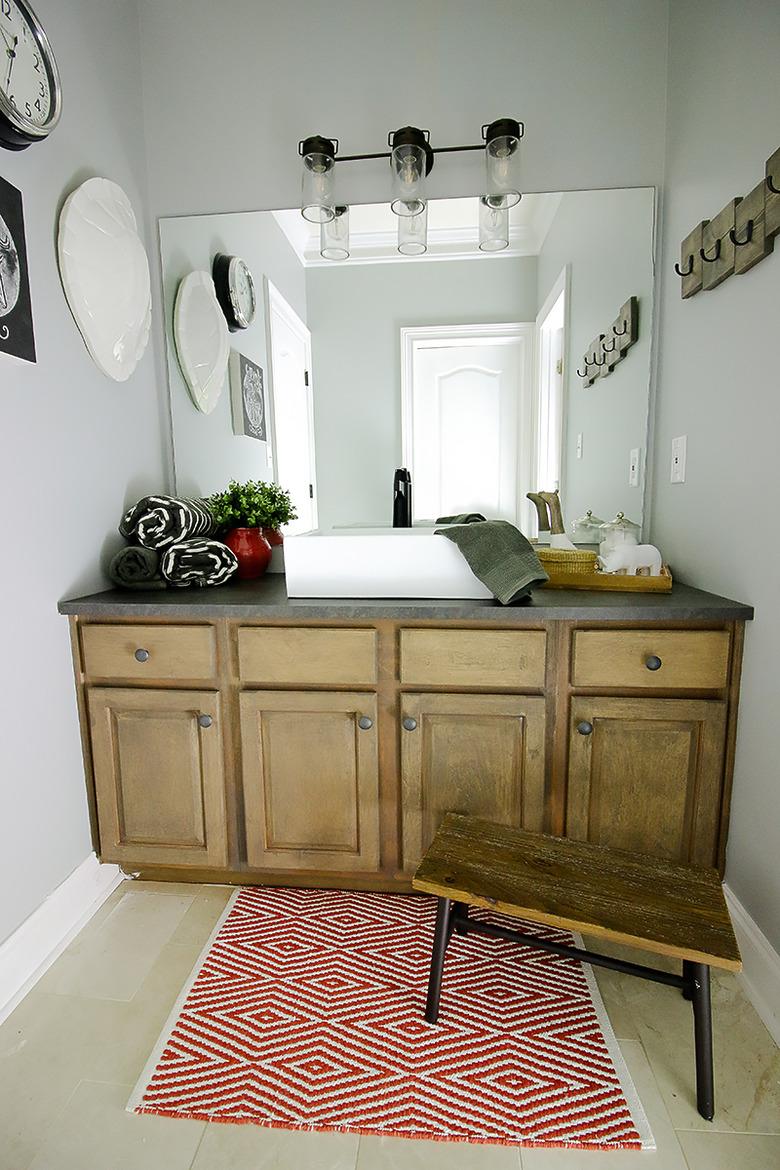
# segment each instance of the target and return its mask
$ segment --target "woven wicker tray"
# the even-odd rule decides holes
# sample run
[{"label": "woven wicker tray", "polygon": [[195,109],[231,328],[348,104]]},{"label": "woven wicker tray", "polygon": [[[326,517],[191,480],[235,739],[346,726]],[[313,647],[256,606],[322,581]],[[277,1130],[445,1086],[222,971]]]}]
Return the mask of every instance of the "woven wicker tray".
[{"label": "woven wicker tray", "polygon": [[598,572],[588,573],[562,573],[556,571],[554,579],[547,582],[543,587],[549,589],[569,589],[605,591],[620,591],[646,593],[655,592],[671,592],[673,581],[669,567],[664,564],[660,576],[617,574],[610,574]]}]

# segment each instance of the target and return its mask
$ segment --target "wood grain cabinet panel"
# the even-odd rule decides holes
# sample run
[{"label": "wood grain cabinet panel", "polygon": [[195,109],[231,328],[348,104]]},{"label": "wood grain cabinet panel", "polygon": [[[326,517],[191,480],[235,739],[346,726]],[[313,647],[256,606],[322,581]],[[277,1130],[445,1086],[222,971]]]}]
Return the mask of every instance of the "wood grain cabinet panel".
[{"label": "wood grain cabinet panel", "polygon": [[673,689],[682,688],[702,690],[723,688],[728,680],[730,639],[728,631],[660,630],[649,628],[640,630],[577,631],[574,635],[573,682],[576,687]]},{"label": "wood grain cabinet panel", "polygon": [[546,634],[542,631],[436,629],[438,630],[408,629],[400,633],[401,684],[415,686],[447,686],[540,689],[544,686]]},{"label": "wood grain cabinet panel", "polygon": [[401,806],[404,871],[413,871],[448,811],[470,814],[505,824],[537,831],[544,829],[545,795],[544,743],[545,731],[545,704],[543,698],[494,695],[405,694],[401,696],[402,724],[402,787]]},{"label": "wood grain cabinet panel", "polygon": [[366,686],[374,684],[377,676],[376,655],[376,632],[371,629],[335,629],[292,627],[240,627],[238,633],[239,672],[242,680],[249,683],[274,684]]},{"label": "wood grain cabinet panel", "polygon": [[88,699],[102,860],[136,865],[221,866],[227,865],[227,848],[220,696],[213,692],[103,688],[90,688]]},{"label": "wood grain cabinet panel", "polygon": [[243,783],[249,865],[261,868],[348,871],[376,871],[379,866],[379,813],[376,696],[368,693],[246,691],[240,695]]},{"label": "wood grain cabinet panel", "polygon": [[599,697],[578,697],[572,703],[566,827],[567,837],[694,864],[716,865],[726,730],[726,703],[711,700]]},{"label": "wood grain cabinet panel", "polygon": [[111,680],[136,680],[140,683],[149,682],[212,679],[216,673],[214,630],[211,626],[163,625],[132,624],[98,625],[85,625],[81,633],[84,670],[88,678]]}]

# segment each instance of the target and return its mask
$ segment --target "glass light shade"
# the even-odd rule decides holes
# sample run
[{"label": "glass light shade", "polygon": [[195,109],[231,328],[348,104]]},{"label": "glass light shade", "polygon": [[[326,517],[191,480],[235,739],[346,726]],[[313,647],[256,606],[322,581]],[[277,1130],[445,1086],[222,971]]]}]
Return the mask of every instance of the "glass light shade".
[{"label": "glass light shade", "polygon": [[519,138],[511,133],[487,139],[485,151],[487,183],[486,196],[492,206],[509,208],[517,204],[521,198],[519,175]]},{"label": "glass light shade", "polygon": [[426,206],[426,151],[422,145],[407,142],[392,148],[391,157],[392,181],[392,196],[391,208],[396,215],[409,217],[418,215]]},{"label": "glass light shade", "polygon": [[428,208],[426,203],[419,213],[412,215],[399,215],[398,222],[398,252],[404,255],[423,255],[427,250],[427,226]]},{"label": "glass light shade", "polygon": [[335,160],[332,155],[315,151],[303,155],[302,188],[302,196],[301,209],[303,217],[310,222],[322,223],[332,220],[335,214],[334,184],[335,176]]},{"label": "glass light shade", "polygon": [[509,244],[509,210],[507,206],[493,206],[487,196],[482,196],[479,201],[479,249],[486,252],[495,252],[507,248]]},{"label": "glass light shade", "polygon": [[349,258],[349,208],[345,206],[335,206],[333,219],[321,223],[320,232],[320,253],[323,258],[330,260],[343,260]]}]

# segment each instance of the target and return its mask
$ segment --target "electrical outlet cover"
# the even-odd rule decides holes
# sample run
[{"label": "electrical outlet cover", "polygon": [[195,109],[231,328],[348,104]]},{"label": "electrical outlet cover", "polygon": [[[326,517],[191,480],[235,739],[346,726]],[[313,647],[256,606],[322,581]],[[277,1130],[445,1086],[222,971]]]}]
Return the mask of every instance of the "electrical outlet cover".
[{"label": "electrical outlet cover", "polygon": [[671,467],[671,483],[684,483],[686,471],[687,436],[683,435],[673,439],[672,444]]}]

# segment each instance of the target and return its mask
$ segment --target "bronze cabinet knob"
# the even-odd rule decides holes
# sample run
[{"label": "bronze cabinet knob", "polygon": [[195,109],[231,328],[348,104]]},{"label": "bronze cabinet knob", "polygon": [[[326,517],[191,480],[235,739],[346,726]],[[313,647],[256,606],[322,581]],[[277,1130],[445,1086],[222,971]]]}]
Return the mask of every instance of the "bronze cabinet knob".
[{"label": "bronze cabinet knob", "polygon": [[149,651],[143,648],[138,648],[134,653],[135,659],[140,663],[144,663],[148,661],[150,656]]},{"label": "bronze cabinet knob", "polygon": [[213,720],[211,716],[207,714],[202,714],[198,716],[198,723],[201,728],[206,729],[210,728],[213,724]]},{"label": "bronze cabinet knob", "polygon": [[585,720],[578,723],[577,730],[580,735],[587,736],[591,735],[594,729],[591,722]]},{"label": "bronze cabinet knob", "polygon": [[411,732],[417,728],[417,722],[414,718],[410,717],[405,717],[402,724],[404,730]]},{"label": "bronze cabinet knob", "polygon": [[662,666],[662,659],[654,654],[647,657],[645,662],[646,668],[651,671],[658,671]]},{"label": "bronze cabinet knob", "polygon": [[373,726],[373,722],[371,718],[367,716],[361,716],[358,721],[358,725],[361,730],[370,730]]}]

